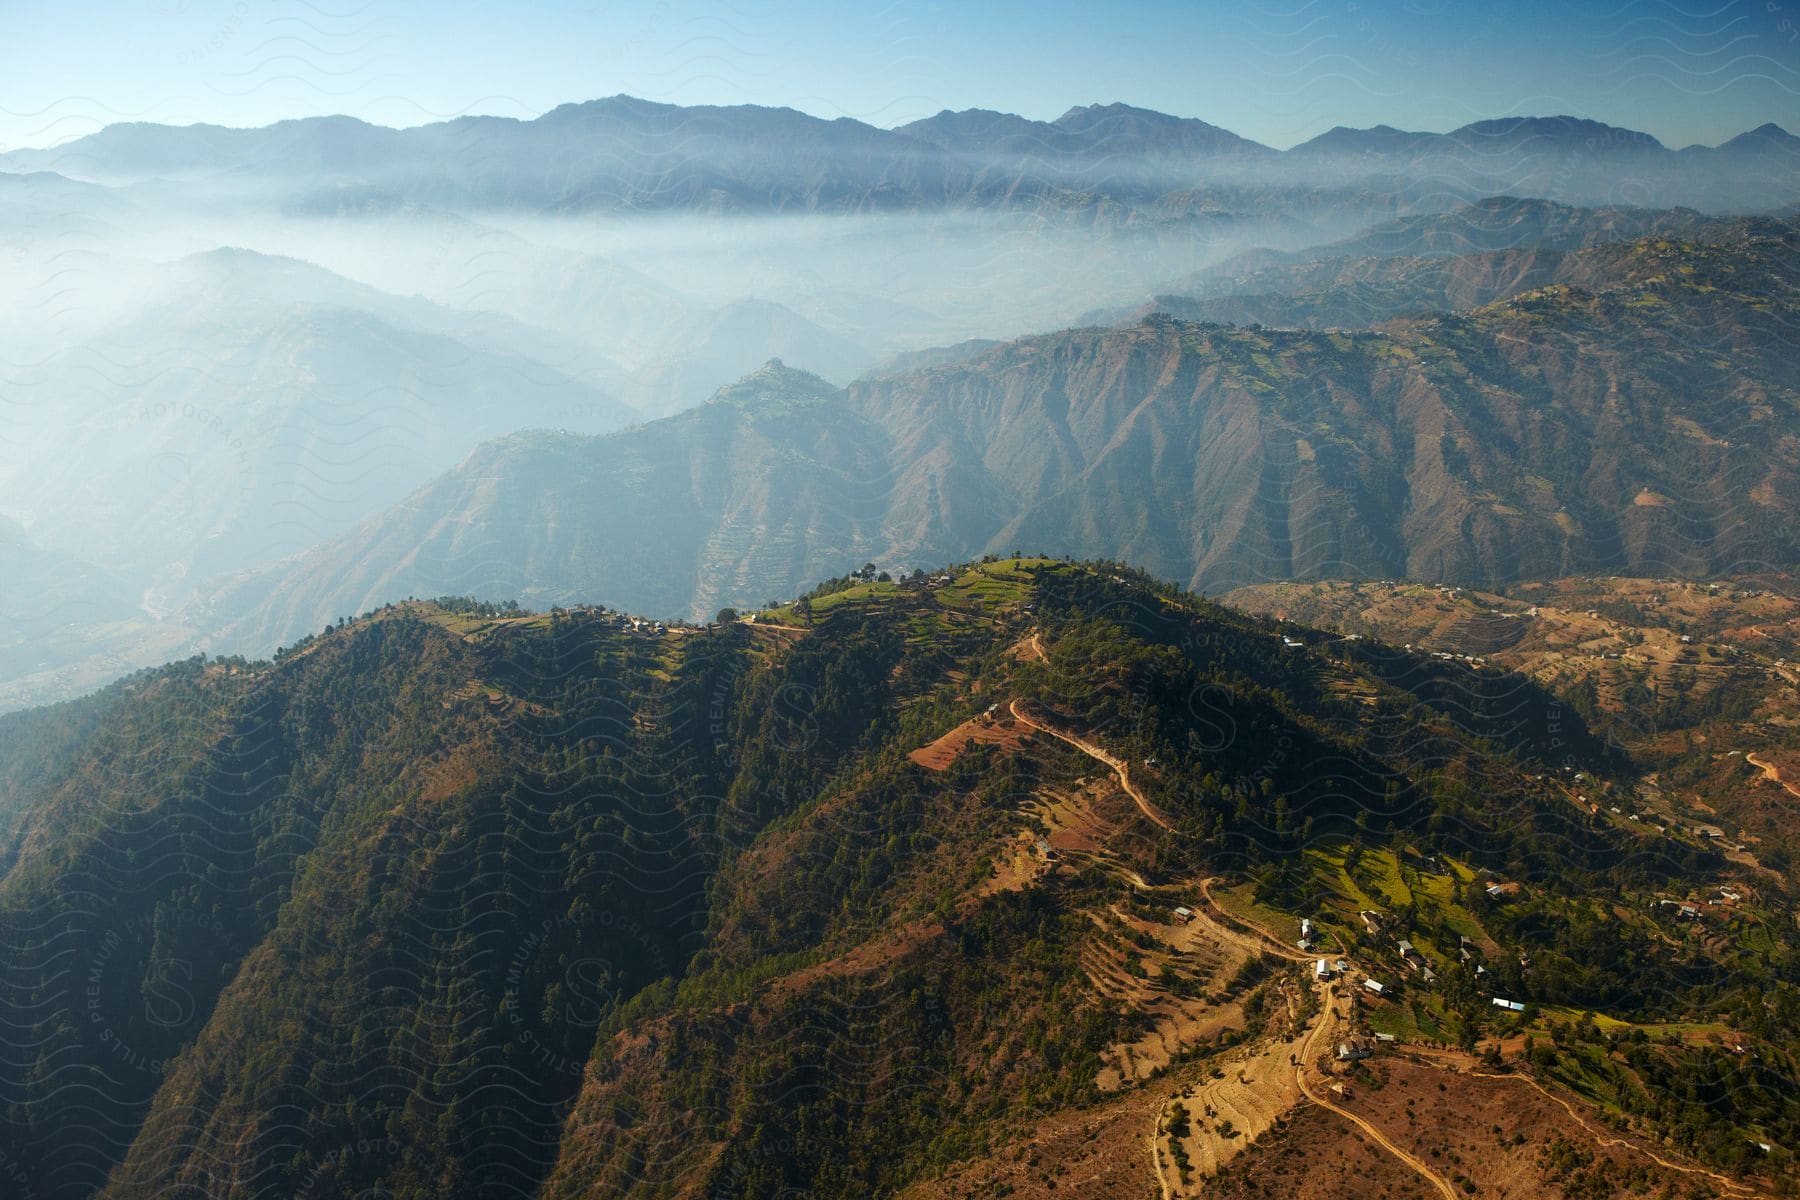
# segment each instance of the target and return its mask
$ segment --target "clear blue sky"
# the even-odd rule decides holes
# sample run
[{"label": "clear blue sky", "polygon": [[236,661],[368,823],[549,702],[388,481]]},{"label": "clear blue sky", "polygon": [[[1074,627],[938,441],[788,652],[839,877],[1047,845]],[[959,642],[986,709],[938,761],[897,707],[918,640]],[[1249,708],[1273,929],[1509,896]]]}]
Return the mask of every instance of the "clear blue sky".
[{"label": "clear blue sky", "polygon": [[1048,119],[1077,104],[1118,100],[1204,119],[1273,145],[1287,146],[1341,123],[1441,130],[1491,115],[1572,113],[1648,131],[1673,146],[1716,141],[1769,120],[1800,133],[1800,0],[1266,0],[1247,3],[1015,2],[964,4],[876,0],[855,13],[833,4],[651,0],[647,3],[376,0],[6,0],[0,7],[0,146],[47,145],[123,119],[256,125],[287,117],[339,112],[401,126],[472,112],[531,117],[557,104],[623,92],[675,103],[769,103],[891,126],[947,108],[992,107]]}]

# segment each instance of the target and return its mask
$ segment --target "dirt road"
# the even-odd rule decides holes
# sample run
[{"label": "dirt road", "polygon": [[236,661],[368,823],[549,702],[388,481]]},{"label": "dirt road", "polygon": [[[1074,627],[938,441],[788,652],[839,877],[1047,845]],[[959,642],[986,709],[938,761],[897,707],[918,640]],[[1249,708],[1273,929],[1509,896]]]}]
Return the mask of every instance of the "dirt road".
[{"label": "dirt road", "polygon": [[1746,762],[1762,771],[1765,777],[1781,786],[1788,792],[1796,797],[1800,797],[1800,786],[1784,780],[1779,767],[1760,757],[1754,752],[1745,753]]},{"label": "dirt road", "polygon": [[1584,1116],[1566,1099],[1549,1090],[1536,1080],[1527,1075],[1473,1071],[1469,1073],[1482,1078],[1513,1080],[1530,1087],[1561,1106],[1580,1127],[1602,1147],[1622,1146],[1639,1151],[1665,1169],[1705,1177],[1736,1196],[1764,1196],[1768,1194],[1732,1178],[1706,1168],[1674,1162],[1663,1157],[1640,1141],[1610,1135],[1594,1128]]},{"label": "dirt road", "polygon": [[[1257,939],[1249,939],[1253,948],[1259,951],[1265,950],[1295,961],[1311,962],[1320,956],[1301,951],[1255,921],[1228,913],[1211,895],[1211,885],[1218,880],[1214,877],[1200,881],[1200,892],[1207,906],[1218,913],[1221,919],[1212,923],[1221,925],[1228,921],[1246,926],[1257,935]],[[1233,932],[1226,925],[1227,935],[1241,941],[1246,935]]]},{"label": "dirt road", "polygon": [[1146,817],[1161,828],[1172,831],[1174,827],[1130,781],[1128,764],[1092,743],[1025,715],[1021,710],[1017,700],[1009,701],[1009,709],[1015,720],[1031,728],[1048,734],[1068,743],[1107,766],[1114,772],[1122,788],[1133,800]]},{"label": "dirt road", "polygon": [[[1330,1033],[1334,1026],[1330,1018],[1332,1001],[1335,997],[1335,984],[1325,983],[1320,985],[1321,1012],[1317,1025],[1307,1040],[1296,1067],[1296,1080],[1301,1091],[1309,1100],[1351,1122],[1377,1143],[1430,1182],[1446,1200],[1462,1200],[1451,1184],[1420,1159],[1393,1142],[1373,1124],[1354,1112],[1336,1103],[1314,1087],[1307,1077],[1309,1066],[1329,1047]],[[1321,1035],[1325,1035],[1328,1047],[1322,1048],[1317,1044]]]}]

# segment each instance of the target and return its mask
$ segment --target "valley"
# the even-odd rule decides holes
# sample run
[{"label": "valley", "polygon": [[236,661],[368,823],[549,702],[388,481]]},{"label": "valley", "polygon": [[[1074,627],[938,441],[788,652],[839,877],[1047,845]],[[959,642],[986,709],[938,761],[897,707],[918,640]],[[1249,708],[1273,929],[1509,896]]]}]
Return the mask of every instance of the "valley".
[{"label": "valley", "polygon": [[0,1200],[1773,1200],[1800,1195],[1800,170],[1790,15],[1769,4],[1690,11],[1444,6],[756,9],[727,6],[113,6],[80,22],[24,2],[0,20],[15,62],[0,123]]},{"label": "valley", "polygon": [[[59,963],[104,955],[101,1008],[112,1043],[170,1058],[129,1093],[46,1090],[25,1061],[0,1064],[11,1109],[40,1128],[90,1106],[81,1155],[32,1162],[38,1190],[150,1196],[178,1181],[215,1188],[224,1169],[423,1193],[527,1170],[548,1197],[662,1187],[693,1196],[831,1176],[912,1196],[1243,1193],[1324,1152],[1358,1165],[1337,1195],[1466,1193],[1465,1179],[1546,1197],[1564,1179],[1724,1179],[1725,1195],[1776,1194],[1748,1138],[1783,1140],[1794,1050],[1751,965],[1789,952],[1787,883],[1746,876],[1683,829],[1646,857],[1634,831],[1577,810],[1542,774],[1568,745],[1598,791],[1631,786],[1600,738],[1513,713],[1523,679],[1362,641],[1280,631],[1124,569],[1030,559],[980,562],[926,580],[837,584],[793,607],[669,629],[589,608],[538,614],[471,603],[394,605],[259,664],[224,659],[153,672],[74,706],[0,719],[0,738],[42,746],[5,780],[10,870],[0,882],[0,937],[23,974],[0,995],[12,1021],[49,1019],[50,1055],[80,1065],[105,1046],[57,1020]],[[300,1052],[323,1061],[357,1061],[472,1126],[448,1161],[428,1123],[390,1133],[393,1150],[293,1167],[289,1138],[363,1138],[332,1077],[293,1074]],[[169,789],[110,794],[96,752],[174,719],[188,745]],[[129,1001],[171,955],[205,985],[171,1043]],[[176,835],[138,859],[122,855],[139,823],[203,829],[236,875],[215,877]],[[1725,1069],[1754,1071],[1722,1109],[1681,1108],[1681,1087]],[[451,971],[442,985],[375,991],[394,953]],[[306,1128],[242,1136],[284,1094],[305,1098]],[[1508,1090],[1531,1084],[1580,1124],[1531,1125]],[[545,1097],[530,1113],[484,1097],[490,1081],[523,1073]],[[452,1014],[493,1006],[517,1037],[459,1033]],[[72,904],[69,880],[106,877],[120,907]],[[433,1019],[332,1025],[347,1002]],[[390,713],[378,726],[317,724],[350,702]],[[611,882],[635,860],[649,872],[633,894]],[[297,1019],[309,1030],[300,1043],[262,1033]],[[252,1069],[247,1046],[280,1046],[275,1063]],[[397,653],[423,669],[397,677],[380,666]],[[419,1069],[378,1066],[405,1045]],[[1685,920],[1668,899],[1717,911]],[[505,1139],[476,1133],[507,1111]]]}]

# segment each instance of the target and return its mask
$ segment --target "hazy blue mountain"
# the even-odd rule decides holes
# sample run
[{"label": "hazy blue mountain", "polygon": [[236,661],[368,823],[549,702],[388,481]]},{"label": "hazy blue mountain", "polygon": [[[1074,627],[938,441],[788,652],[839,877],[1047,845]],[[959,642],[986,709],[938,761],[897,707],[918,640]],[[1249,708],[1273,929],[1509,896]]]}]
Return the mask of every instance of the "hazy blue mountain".
[{"label": "hazy blue mountain", "polygon": [[[1735,147],[1747,134],[1715,149],[1670,150],[1649,134],[1570,116],[1521,116],[1474,122],[1443,134],[1408,132],[1381,125],[1364,131],[1338,127],[1291,149],[1282,157],[1283,166],[1328,180],[1382,172],[1410,179],[1435,181],[1453,195],[1512,193],[1582,204],[1665,206],[1686,205],[1739,213],[1786,204],[1800,181],[1800,156],[1768,158],[1741,155]],[[1776,140],[1765,134],[1754,145]]]},{"label": "hazy blue mountain", "polygon": [[362,208],[425,202],[459,211],[524,210],[540,212],[868,212],[998,208],[1105,214],[1110,204],[1148,213],[1162,194],[1206,183],[1257,178],[1283,185],[1348,185],[1369,177],[1427,181],[1452,198],[1511,191],[1585,203],[1687,204],[1736,210],[1779,205],[1794,197],[1796,162],[1783,130],[1766,127],[1708,153],[1670,151],[1646,134],[1568,116],[1525,116],[1479,121],[1444,134],[1336,129],[1282,154],[1202,121],[1115,104],[1079,107],[1048,123],[987,111],[948,112],[893,130],[755,105],[682,107],[616,96],[557,108],[533,120],[474,116],[392,131],[340,116],[288,121],[257,130],[122,124],[52,149],[13,151],[0,159],[11,170],[47,170],[104,183],[176,179],[234,195],[305,206],[349,188]]},{"label": "hazy blue mountain", "polygon": [[0,506],[28,518],[34,539],[47,548],[102,563],[144,595],[152,611],[175,602],[199,579],[289,555],[360,520],[462,458],[479,440],[529,425],[603,432],[633,419],[632,409],[514,349],[551,342],[551,334],[374,291],[303,263],[239,251],[220,251],[149,270],[155,289],[132,315],[71,346],[8,370],[9,417],[19,451],[0,480]]},{"label": "hazy blue mountain", "polygon": [[764,300],[748,299],[698,314],[676,330],[665,360],[641,378],[643,407],[655,412],[672,412],[703,401],[721,386],[721,382],[739,379],[770,358],[794,360],[836,384],[845,384],[871,367],[879,356],[869,347],[825,329],[783,305]]},{"label": "hazy blue mountain", "polygon": [[1014,115],[979,109],[945,112],[899,127],[898,132],[960,154],[1031,158],[1050,163],[1111,158],[1144,157],[1154,159],[1213,156],[1260,158],[1274,154],[1269,148],[1208,123],[1121,104],[1076,106],[1052,122],[1031,121]]}]

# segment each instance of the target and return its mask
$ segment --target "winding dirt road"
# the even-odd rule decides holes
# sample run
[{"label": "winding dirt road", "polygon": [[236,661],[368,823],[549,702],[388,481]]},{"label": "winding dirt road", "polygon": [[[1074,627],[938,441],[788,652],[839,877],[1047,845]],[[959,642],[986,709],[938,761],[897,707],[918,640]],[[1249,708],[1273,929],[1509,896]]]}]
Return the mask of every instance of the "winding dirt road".
[{"label": "winding dirt road", "polygon": [[[1318,1023],[1305,1040],[1296,1071],[1296,1084],[1307,1099],[1335,1113],[1362,1129],[1369,1137],[1430,1182],[1448,1200],[1462,1200],[1447,1181],[1418,1158],[1396,1144],[1364,1118],[1331,1101],[1313,1089],[1306,1076],[1308,1062],[1317,1060],[1317,1042],[1322,1035],[1329,1041],[1334,1027],[1330,1016],[1334,987],[1329,984],[1320,984],[1321,1009]],[[1201,881],[1200,890],[1209,911],[1195,914],[1223,938],[1253,952],[1272,952],[1292,961],[1311,961],[1313,956],[1295,949],[1259,923],[1225,913],[1210,894],[1211,879]],[[1173,831],[1173,826],[1129,779],[1129,764],[1092,743],[1025,715],[1016,699],[1008,702],[1011,714],[1017,722],[1068,743],[1112,770],[1122,788],[1147,818],[1162,829]],[[1159,1109],[1149,1139],[1149,1149],[1162,1200],[1171,1200],[1172,1194],[1157,1145],[1163,1132],[1163,1111]],[[1035,633],[1029,643],[1040,658],[1045,653]],[[1255,937],[1238,932],[1233,925],[1243,925],[1254,932]]]},{"label": "winding dirt road", "polygon": [[1130,781],[1128,764],[1101,748],[1076,736],[1023,714],[1016,699],[1009,703],[1009,709],[1014,719],[1025,726],[1048,734],[1068,743],[1110,768],[1115,774],[1122,788],[1133,800],[1147,818],[1164,830],[1173,831],[1173,826]]},{"label": "winding dirt road", "polygon": [[1314,1089],[1307,1077],[1308,1065],[1316,1061],[1319,1051],[1315,1044],[1321,1034],[1327,1033],[1332,1027],[1329,1017],[1332,1002],[1335,997],[1335,986],[1328,983],[1320,986],[1321,1013],[1317,1024],[1305,1043],[1296,1068],[1296,1082],[1307,1099],[1353,1123],[1373,1140],[1430,1182],[1446,1200],[1462,1200],[1451,1184],[1420,1159],[1392,1141],[1380,1130],[1358,1114],[1336,1103]]},{"label": "winding dirt road", "polygon": [[1800,798],[1800,786],[1784,780],[1779,767],[1761,758],[1754,752],[1745,753],[1746,762],[1762,771],[1765,777],[1781,786],[1792,795]]},{"label": "winding dirt road", "polygon": [[1581,1128],[1602,1147],[1622,1146],[1639,1151],[1662,1167],[1679,1172],[1706,1177],[1733,1194],[1741,1196],[1765,1196],[1769,1194],[1707,1168],[1670,1161],[1639,1141],[1610,1135],[1594,1128],[1583,1115],[1566,1099],[1551,1091],[1535,1079],[1525,1075],[1470,1071],[1471,1075],[1483,1078],[1514,1080],[1533,1088],[1562,1107]]},{"label": "winding dirt road", "polygon": [[[1228,913],[1211,895],[1211,885],[1218,881],[1216,876],[1201,881],[1199,888],[1206,905],[1219,914],[1219,919],[1212,923],[1222,925],[1229,931],[1228,921],[1239,924],[1252,930],[1262,940],[1248,939],[1259,950],[1265,950],[1294,961],[1311,962],[1320,956],[1298,950],[1265,927],[1251,919]],[[1228,933],[1235,940],[1243,939],[1245,935]]]}]

